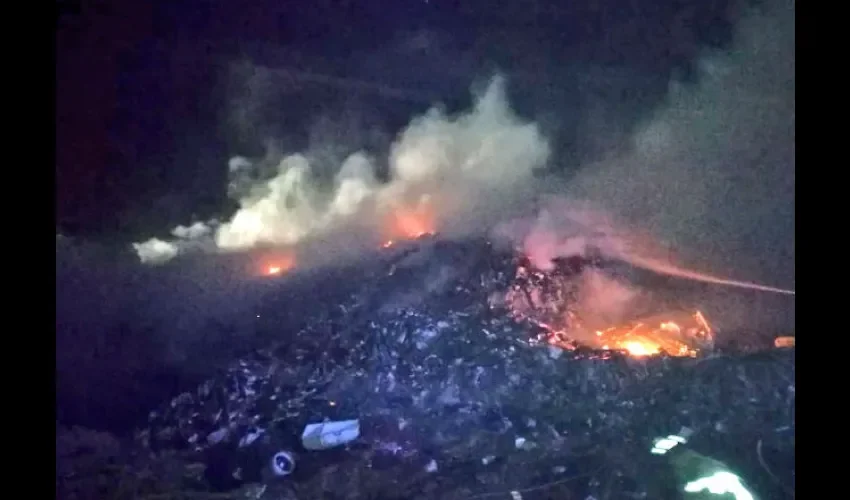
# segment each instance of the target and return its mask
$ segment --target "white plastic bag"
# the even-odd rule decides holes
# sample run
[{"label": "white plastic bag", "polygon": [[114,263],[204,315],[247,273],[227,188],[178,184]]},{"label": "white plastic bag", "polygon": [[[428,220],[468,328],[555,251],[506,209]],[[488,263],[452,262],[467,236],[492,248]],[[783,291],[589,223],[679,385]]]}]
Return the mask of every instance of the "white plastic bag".
[{"label": "white plastic bag", "polygon": [[305,449],[312,450],[320,450],[342,445],[352,441],[359,437],[360,433],[360,425],[359,420],[347,420],[343,421],[331,421],[314,424],[308,424],[305,428],[302,434],[302,443]]}]

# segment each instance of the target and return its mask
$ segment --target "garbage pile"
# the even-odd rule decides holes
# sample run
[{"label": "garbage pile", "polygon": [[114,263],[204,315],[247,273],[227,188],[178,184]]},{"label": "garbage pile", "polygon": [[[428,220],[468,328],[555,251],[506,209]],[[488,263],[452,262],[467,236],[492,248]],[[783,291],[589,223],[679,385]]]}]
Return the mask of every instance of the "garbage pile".
[{"label": "garbage pile", "polygon": [[553,270],[545,271],[533,268],[528,260],[519,258],[515,278],[504,296],[504,304],[517,320],[535,323],[547,332],[540,340],[570,350],[582,346],[605,350],[619,350],[638,356],[664,353],[671,356],[695,356],[700,352],[710,352],[715,346],[714,332],[703,313],[689,304],[656,296],[639,297],[638,288],[627,284],[628,279],[617,275],[622,273],[614,263],[607,263],[599,259],[574,258],[557,260]]},{"label": "garbage pile", "polygon": [[795,385],[793,348],[760,353],[712,355],[708,350],[681,357],[660,351],[637,357],[624,350],[559,345],[539,322],[513,313],[501,298],[516,285],[518,257],[481,242],[448,243],[429,240],[413,247],[391,249],[359,291],[337,304],[317,304],[304,330],[280,333],[280,341],[234,362],[218,376],[151,412],[148,426],[136,433],[136,461],[177,460],[186,471],[159,482],[149,480],[133,493],[138,499],[147,496],[280,499],[629,498],[670,498],[663,478],[663,458],[651,455],[653,439],[684,427],[694,430],[693,440],[721,450],[726,442],[738,453],[743,443],[750,443],[739,466],[768,477],[761,486],[769,491],[793,490],[793,478],[775,464],[790,460],[793,475]]}]

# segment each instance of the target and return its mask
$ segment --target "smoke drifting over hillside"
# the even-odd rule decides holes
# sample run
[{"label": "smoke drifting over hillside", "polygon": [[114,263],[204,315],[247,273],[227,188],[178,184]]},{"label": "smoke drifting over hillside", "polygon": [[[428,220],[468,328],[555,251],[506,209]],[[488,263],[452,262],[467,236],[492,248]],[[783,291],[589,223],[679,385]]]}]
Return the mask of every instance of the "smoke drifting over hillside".
[{"label": "smoke drifting over hillside", "polygon": [[331,182],[324,182],[315,174],[310,154],[275,155],[256,162],[242,157],[230,160],[231,192],[237,196],[240,207],[231,219],[217,226],[201,224],[175,229],[173,241],[150,240],[134,246],[144,262],[154,262],[168,260],[204,238],[212,239],[219,250],[241,250],[263,245],[287,246],[355,225],[374,234],[377,243],[389,238],[415,235],[394,235],[391,221],[409,213],[411,218],[427,218],[432,226],[421,231],[432,232],[436,227],[462,229],[475,227],[477,221],[528,188],[534,171],[549,161],[549,147],[535,125],[521,120],[510,110],[505,91],[505,81],[496,77],[476,99],[472,110],[452,117],[436,107],[411,122],[397,137],[389,152],[389,175],[386,181],[378,180],[376,160],[366,152],[353,153],[338,168]]},{"label": "smoke drifting over hillside", "polygon": [[[240,208],[224,223],[201,223],[175,230],[172,241],[151,240],[134,246],[144,262],[163,261],[189,249],[229,251],[265,246],[294,246],[334,241],[334,235],[355,234],[369,245],[439,231],[453,236],[498,225],[498,233],[522,242],[541,268],[557,255],[583,253],[588,247],[641,266],[676,274],[686,266],[792,288],[794,279],[794,3],[785,3],[754,13],[740,21],[734,43],[727,51],[704,54],[698,61],[698,84],[670,83],[667,99],[616,152],[600,162],[582,165],[574,177],[556,184],[533,176],[537,168],[558,163],[536,124],[518,118],[509,105],[503,80],[497,77],[477,97],[471,111],[449,116],[437,106],[413,120],[396,138],[387,154],[360,150],[329,170],[318,154],[326,146],[313,144],[308,152],[290,154],[270,148],[264,159],[235,158],[230,161],[231,191]],[[535,217],[516,223],[504,223],[542,207]]]},{"label": "smoke drifting over hillside", "polygon": [[583,167],[573,179],[559,188],[557,196],[551,196],[535,219],[514,222],[513,230],[540,267],[547,267],[553,257],[583,254],[590,248],[644,267],[667,266],[666,272],[674,275],[673,262],[743,279],[766,281],[792,289],[794,278],[794,19],[793,3],[771,11],[754,14],[740,22],[734,45],[726,52],[707,54],[700,60],[700,84],[689,87],[672,81],[667,101],[635,134],[627,154]]}]

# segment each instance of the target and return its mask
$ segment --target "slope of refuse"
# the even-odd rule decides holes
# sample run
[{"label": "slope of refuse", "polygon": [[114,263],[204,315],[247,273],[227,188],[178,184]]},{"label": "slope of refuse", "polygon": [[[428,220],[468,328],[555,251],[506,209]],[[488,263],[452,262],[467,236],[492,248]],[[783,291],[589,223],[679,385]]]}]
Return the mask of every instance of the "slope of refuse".
[{"label": "slope of refuse", "polygon": [[[686,427],[694,431],[693,446],[758,478],[753,480],[767,498],[779,498],[793,488],[795,366],[793,349],[721,354],[703,350],[688,356],[633,356],[621,351],[570,348],[544,339],[551,336],[539,322],[510,311],[504,299],[516,285],[521,258],[482,241],[446,242],[429,239],[386,250],[381,259],[358,271],[359,284],[337,301],[300,299],[303,329],[277,332],[268,346],[237,360],[195,390],[181,394],[151,412],[148,424],[138,432],[121,474],[111,479],[134,497],[299,499],[430,498],[525,498],[671,498],[663,460],[648,453],[654,439]],[[324,450],[306,450],[300,438],[307,423],[358,419],[359,436],[348,444]],[[297,464],[290,475],[275,475],[272,456],[286,450]],[[270,299],[269,310],[287,307]],[[66,482],[60,482],[67,492],[76,491]]]}]

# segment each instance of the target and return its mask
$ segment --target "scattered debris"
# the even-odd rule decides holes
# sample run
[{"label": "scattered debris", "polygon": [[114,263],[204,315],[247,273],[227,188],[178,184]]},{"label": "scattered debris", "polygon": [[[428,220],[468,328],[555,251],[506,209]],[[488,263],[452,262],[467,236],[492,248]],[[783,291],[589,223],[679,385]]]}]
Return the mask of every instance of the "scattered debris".
[{"label": "scattered debris", "polygon": [[272,458],[271,463],[273,474],[279,477],[286,476],[292,473],[295,468],[295,459],[291,453],[284,451],[277,452]]},{"label": "scattered debris", "polygon": [[326,422],[315,424],[308,424],[305,428],[302,435],[302,443],[305,449],[312,450],[321,450],[338,446],[345,444],[354,440],[360,435],[360,424],[358,420],[345,420],[347,421]]},{"label": "scattered debris", "polygon": [[[398,264],[390,255],[372,270],[359,291],[340,301],[316,301],[315,310],[305,311],[304,329],[280,333],[280,341],[234,362],[218,376],[152,411],[148,425],[137,432],[132,460],[124,464],[140,477],[131,499],[154,494],[199,498],[246,498],[249,490],[259,498],[391,498],[464,500],[545,491],[549,498],[663,498],[661,463],[667,456],[651,455],[652,439],[684,426],[694,430],[687,443],[710,454],[760,439],[770,442],[774,471],[789,459],[793,471],[795,415],[794,348],[708,357],[706,329],[687,357],[661,352],[636,357],[625,351],[579,346],[567,349],[537,340],[550,334],[539,317],[515,315],[503,300],[493,300],[517,286],[517,256],[496,251],[486,243],[432,242],[428,262],[388,275],[386,270]],[[453,264],[452,282],[427,293],[421,291],[431,272]],[[213,477],[230,478],[213,484]]]}]

